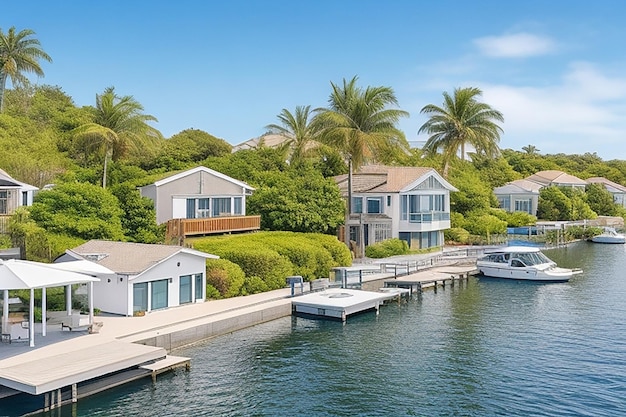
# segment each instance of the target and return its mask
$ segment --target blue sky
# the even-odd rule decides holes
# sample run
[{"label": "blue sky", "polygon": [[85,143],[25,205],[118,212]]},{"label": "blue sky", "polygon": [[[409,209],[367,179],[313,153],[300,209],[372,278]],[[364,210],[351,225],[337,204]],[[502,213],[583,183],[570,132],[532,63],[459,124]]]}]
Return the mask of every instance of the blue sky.
[{"label": "blue sky", "polygon": [[293,111],[297,105],[326,106],[332,83],[358,76],[360,86],[388,86],[394,88],[400,107],[411,114],[399,124],[409,141],[426,140],[416,132],[426,119],[419,111],[426,104],[442,105],[442,92],[461,87],[480,87],[484,101],[505,115],[500,147],[517,150],[531,143],[543,153],[596,153],[604,159],[626,159],[626,4],[623,0],[481,1],[446,1],[430,2],[414,0],[220,1],[54,1],[34,0],[2,4],[0,28],[32,29],[54,62],[42,64],[45,78],[31,78],[32,82],[59,86],[79,105],[95,105],[95,95],[112,85],[120,95],[131,95],[159,120],[155,125],[167,138],[187,128],[200,129],[235,144],[263,134],[283,108]]}]

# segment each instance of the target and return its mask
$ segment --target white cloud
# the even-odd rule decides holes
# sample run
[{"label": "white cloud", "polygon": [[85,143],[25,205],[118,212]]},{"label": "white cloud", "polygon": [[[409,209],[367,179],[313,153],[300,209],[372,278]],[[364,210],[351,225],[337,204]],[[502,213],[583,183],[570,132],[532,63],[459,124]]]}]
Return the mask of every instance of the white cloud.
[{"label": "white cloud", "polygon": [[519,33],[507,35],[486,37],[475,39],[474,44],[478,47],[482,54],[490,57],[503,58],[522,58],[548,54],[556,49],[556,45],[552,39],[527,33]]},{"label": "white cloud", "polygon": [[587,63],[577,63],[570,66],[569,71],[562,76],[562,82],[551,87],[496,85],[487,85],[482,87],[484,101],[503,113],[505,118],[502,148],[519,149],[529,143],[538,146],[544,153],[575,153],[596,152],[605,159],[626,158],[626,151],[621,144],[626,136],[626,122],[622,116],[626,105],[626,78],[612,78],[604,74],[595,67]]}]

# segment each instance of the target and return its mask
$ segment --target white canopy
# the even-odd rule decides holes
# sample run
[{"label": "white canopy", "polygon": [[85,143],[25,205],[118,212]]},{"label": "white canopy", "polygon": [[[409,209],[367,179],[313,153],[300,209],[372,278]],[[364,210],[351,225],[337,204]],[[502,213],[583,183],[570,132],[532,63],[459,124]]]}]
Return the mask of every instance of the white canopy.
[{"label": "white canopy", "polygon": [[81,260],[76,260],[60,262],[51,264],[46,264],[50,267],[66,271],[70,271],[88,275],[92,276],[115,275],[117,274],[108,268],[104,266],[94,262],[83,259],[79,259]]},{"label": "white canopy", "polygon": [[[89,283],[89,323],[93,324],[93,283],[100,280],[94,276],[100,273],[106,273],[101,267],[88,261],[80,265],[70,262],[63,268],[59,263],[55,265],[14,259],[4,261],[0,259],[0,291],[4,291],[3,316],[3,329],[7,327],[8,307],[8,290],[30,289],[29,324],[29,334],[30,346],[34,348],[34,289],[42,288],[42,336],[46,335],[46,288]],[[68,295],[68,314],[71,314],[71,303]],[[109,269],[104,268],[107,272],[112,273]]]},{"label": "white canopy", "polygon": [[83,283],[99,281],[99,279],[89,275],[85,271],[76,272],[58,267],[59,264],[47,264],[22,260],[11,259],[4,261],[0,260],[0,290],[31,289],[49,287],[55,287]]}]

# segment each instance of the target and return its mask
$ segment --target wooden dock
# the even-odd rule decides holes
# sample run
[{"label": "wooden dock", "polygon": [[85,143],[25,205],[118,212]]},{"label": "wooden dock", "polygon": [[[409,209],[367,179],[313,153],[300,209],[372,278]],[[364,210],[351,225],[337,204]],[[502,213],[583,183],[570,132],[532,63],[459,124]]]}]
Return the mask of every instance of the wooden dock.
[{"label": "wooden dock", "polygon": [[467,266],[457,266],[439,267],[384,281],[384,288],[398,288],[407,289],[411,295],[415,292],[420,293],[426,288],[432,288],[436,292],[439,286],[445,288],[447,282],[450,286],[454,286],[455,281],[467,280],[469,277],[477,272],[475,265],[469,265]]}]

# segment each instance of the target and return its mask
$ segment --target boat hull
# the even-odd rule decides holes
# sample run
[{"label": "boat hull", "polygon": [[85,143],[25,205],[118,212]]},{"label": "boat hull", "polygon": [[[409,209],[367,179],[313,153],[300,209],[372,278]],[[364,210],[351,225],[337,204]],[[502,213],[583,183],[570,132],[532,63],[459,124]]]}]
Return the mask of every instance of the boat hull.
[{"label": "boat hull", "polygon": [[477,265],[481,276],[503,279],[524,280],[530,281],[553,282],[566,282],[574,275],[574,271],[563,268],[553,268],[549,271],[543,271],[535,269],[525,268],[518,268],[514,269],[497,267],[485,265]]},{"label": "boat hull", "polygon": [[601,235],[594,237],[590,240],[595,243],[612,244],[622,244],[626,243],[626,238],[624,237],[604,236]]}]

